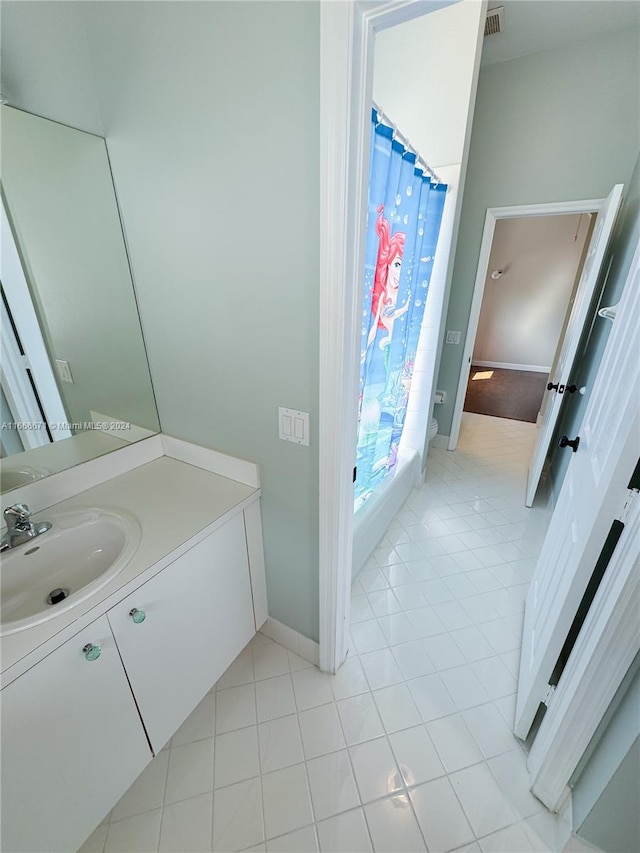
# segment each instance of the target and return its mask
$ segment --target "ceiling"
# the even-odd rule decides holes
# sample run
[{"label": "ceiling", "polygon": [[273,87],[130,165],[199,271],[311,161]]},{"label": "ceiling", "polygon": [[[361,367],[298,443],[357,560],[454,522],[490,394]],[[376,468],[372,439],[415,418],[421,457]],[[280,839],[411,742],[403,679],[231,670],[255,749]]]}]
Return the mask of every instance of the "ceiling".
[{"label": "ceiling", "polygon": [[481,65],[485,66],[550,49],[581,40],[602,32],[640,26],[640,2],[636,0],[502,0],[490,0],[489,9],[504,6],[504,32],[485,38]]}]

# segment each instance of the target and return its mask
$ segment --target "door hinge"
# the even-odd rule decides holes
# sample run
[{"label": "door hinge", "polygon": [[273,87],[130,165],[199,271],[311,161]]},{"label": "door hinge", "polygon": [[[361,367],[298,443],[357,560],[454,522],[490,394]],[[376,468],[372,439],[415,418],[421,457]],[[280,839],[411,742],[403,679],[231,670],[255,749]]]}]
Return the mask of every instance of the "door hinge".
[{"label": "door hinge", "polygon": [[548,707],[551,699],[555,693],[557,685],[552,685],[547,685],[547,690],[545,695],[542,701],[544,705]]},{"label": "door hinge", "polygon": [[639,491],[636,487],[628,490],[628,494],[618,520],[624,525],[629,514],[635,502],[638,498]]}]

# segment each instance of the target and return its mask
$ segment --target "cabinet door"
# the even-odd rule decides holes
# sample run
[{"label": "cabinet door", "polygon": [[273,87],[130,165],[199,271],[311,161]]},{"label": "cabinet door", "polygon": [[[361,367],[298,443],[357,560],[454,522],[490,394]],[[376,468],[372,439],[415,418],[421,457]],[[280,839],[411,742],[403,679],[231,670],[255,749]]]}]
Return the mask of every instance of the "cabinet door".
[{"label": "cabinet door", "polygon": [[[109,612],[108,617],[153,749],[157,753],[205,695],[253,635],[255,630],[243,518],[240,513],[141,587]],[[144,621],[135,623],[130,613],[134,608],[145,613]]]},{"label": "cabinet door", "polygon": [[[152,756],[107,619],[104,615],[2,690],[2,814],[1,849],[10,852],[50,853],[75,851],[144,768]],[[98,645],[102,651],[96,660],[88,660],[82,651],[86,644]]]}]

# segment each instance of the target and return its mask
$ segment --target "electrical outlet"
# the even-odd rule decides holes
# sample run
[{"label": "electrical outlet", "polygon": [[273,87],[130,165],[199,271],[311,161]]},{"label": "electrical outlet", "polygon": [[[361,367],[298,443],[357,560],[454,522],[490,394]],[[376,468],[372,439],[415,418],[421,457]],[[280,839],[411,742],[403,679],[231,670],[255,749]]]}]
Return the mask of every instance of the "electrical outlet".
[{"label": "electrical outlet", "polygon": [[460,344],[460,338],[461,334],[460,331],[447,331],[446,336],[446,344]]},{"label": "electrical outlet", "polygon": [[65,360],[56,359],[56,367],[58,375],[61,381],[73,384],[73,380],[70,368],[69,362]]}]

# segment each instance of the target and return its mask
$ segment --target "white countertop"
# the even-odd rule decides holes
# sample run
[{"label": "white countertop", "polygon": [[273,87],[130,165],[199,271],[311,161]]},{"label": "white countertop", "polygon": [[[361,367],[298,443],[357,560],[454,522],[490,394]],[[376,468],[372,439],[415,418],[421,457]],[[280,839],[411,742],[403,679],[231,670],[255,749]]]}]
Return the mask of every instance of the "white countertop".
[{"label": "white countertop", "polygon": [[[161,569],[179,555],[172,553],[179,549],[203,531],[230,516],[259,497],[260,490],[169,457],[163,456],[56,504],[51,510],[61,511],[90,507],[124,510],[138,519],[142,533],[139,547],[125,568],[107,584],[84,602],[44,623],[0,638],[0,658],[3,673],[62,632],[62,642],[77,621],[78,631],[89,621],[114,604],[147,578],[142,575],[162,561]],[[46,520],[47,509],[34,515],[34,520]]]}]

